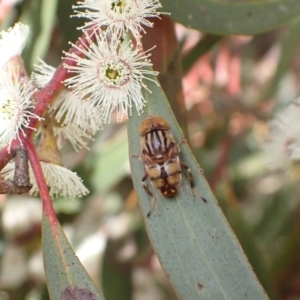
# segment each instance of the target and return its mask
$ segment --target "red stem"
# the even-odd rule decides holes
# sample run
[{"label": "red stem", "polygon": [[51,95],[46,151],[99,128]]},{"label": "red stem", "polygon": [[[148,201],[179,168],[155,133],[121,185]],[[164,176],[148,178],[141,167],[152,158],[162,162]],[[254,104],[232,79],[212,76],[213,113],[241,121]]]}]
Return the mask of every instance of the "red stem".
[{"label": "red stem", "polygon": [[50,223],[54,225],[57,221],[57,218],[53,207],[51,198],[48,189],[44,176],[41,166],[41,165],[36,152],[35,147],[32,142],[28,139],[24,138],[22,142],[27,151],[28,157],[34,174],[42,201],[43,205],[43,210],[47,215],[49,218]]}]

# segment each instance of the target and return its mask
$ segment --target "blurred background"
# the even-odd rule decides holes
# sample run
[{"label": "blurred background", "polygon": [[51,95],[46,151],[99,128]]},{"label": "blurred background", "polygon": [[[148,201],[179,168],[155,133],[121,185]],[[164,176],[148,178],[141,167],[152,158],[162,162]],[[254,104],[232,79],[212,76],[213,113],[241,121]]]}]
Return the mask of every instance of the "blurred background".
[{"label": "blurred background", "polygon": [[[255,272],[271,299],[300,300],[300,204],[299,187],[300,169],[297,163],[288,164],[276,169],[266,165],[266,156],[270,160],[281,144],[268,146],[266,140],[270,131],[270,121],[296,99],[299,92],[300,68],[300,19],[296,19],[276,29],[253,36],[226,36],[207,34],[187,28],[163,16],[161,20],[155,20],[154,30],[149,30],[143,41],[145,49],[156,46],[152,53],[153,68],[161,72],[159,78],[182,129],[225,215],[237,236]],[[113,117],[111,123],[104,125],[104,129],[95,136],[89,151],[85,149],[75,152],[67,142],[61,152],[65,166],[77,172],[91,192],[87,197],[80,199],[70,199],[56,198],[53,202],[61,223],[77,255],[96,284],[103,287],[106,299],[162,300],[177,299],[151,247],[130,176],[126,122],[117,123]],[[0,300],[40,300],[48,299],[41,252],[41,203],[39,199],[26,196],[10,196],[0,195]],[[29,75],[39,56],[55,68],[60,63],[63,50],[68,51],[68,41],[75,42],[81,33],[75,28],[83,24],[83,20],[71,17],[73,0],[55,1],[42,1],[32,0],[13,2],[0,0],[0,27],[5,30],[19,20],[31,27],[30,39],[23,53]]]}]

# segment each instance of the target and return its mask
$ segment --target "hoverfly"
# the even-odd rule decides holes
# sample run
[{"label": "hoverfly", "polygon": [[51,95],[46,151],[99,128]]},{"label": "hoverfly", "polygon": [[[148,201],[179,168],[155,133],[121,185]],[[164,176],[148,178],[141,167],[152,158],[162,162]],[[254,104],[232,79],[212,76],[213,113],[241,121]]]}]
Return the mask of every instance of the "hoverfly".
[{"label": "hoverfly", "polygon": [[180,151],[179,144],[176,143],[172,134],[170,131],[170,126],[164,118],[157,116],[150,116],[142,122],[139,128],[139,134],[141,137],[141,145],[142,153],[139,157],[144,164],[146,173],[142,179],[142,185],[147,194],[152,197],[151,207],[147,217],[149,217],[155,205],[156,198],[147,186],[146,181],[149,178],[153,186],[166,198],[172,198],[178,194],[180,190],[182,181],[182,171],[183,169],[187,171],[189,176],[189,182],[193,192],[205,202],[208,202],[194,190],[194,179],[190,168],[181,162],[179,158]]}]

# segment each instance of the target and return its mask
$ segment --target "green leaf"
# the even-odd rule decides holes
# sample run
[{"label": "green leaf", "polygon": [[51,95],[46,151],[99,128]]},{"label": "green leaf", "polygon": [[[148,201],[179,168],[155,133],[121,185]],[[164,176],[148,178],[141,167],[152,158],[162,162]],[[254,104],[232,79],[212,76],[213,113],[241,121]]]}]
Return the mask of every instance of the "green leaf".
[{"label": "green leaf", "polygon": [[100,300],[104,298],[97,289],[76,256],[58,222],[50,222],[48,215],[44,213],[42,224],[42,231],[43,251],[45,271],[47,279],[48,290],[50,295],[50,300]]},{"label": "green leaf", "polygon": [[262,96],[260,101],[267,100],[277,91],[279,83],[282,78],[286,73],[290,65],[291,61],[295,54],[298,49],[299,40],[300,36],[300,18],[295,19],[287,29],[287,34],[281,42],[282,46],[281,52],[281,56],[278,64],[276,72],[272,79],[270,84]]},{"label": "green leaf", "polygon": [[70,46],[68,43],[69,42],[75,43],[82,33],[82,31],[77,29],[79,27],[83,26],[87,20],[88,19],[82,18],[72,17],[70,16],[75,14],[73,9],[72,6],[76,4],[77,0],[64,0],[62,1],[58,1],[57,16],[59,23],[60,29],[62,30],[64,38],[64,47],[66,51],[67,51]]},{"label": "green leaf", "polygon": [[118,299],[127,300],[132,300],[133,286],[132,280],[133,264],[130,259],[120,259],[120,252],[125,243],[126,246],[126,236],[125,238],[114,240],[108,240],[106,249],[104,255],[103,259],[102,276],[102,284],[104,293],[107,300],[114,300]]},{"label": "green leaf", "polygon": [[[146,217],[150,207],[149,198],[142,187],[141,180],[145,173],[143,164],[135,157],[130,157],[131,170],[135,188],[139,199],[141,208],[151,242],[164,270],[181,300],[200,299],[268,299],[256,277],[233,233],[218,205],[202,173],[187,144],[182,144],[181,149],[181,156],[182,162],[190,167],[195,179],[196,190],[206,199],[207,203],[194,196],[186,178],[184,178],[182,189],[179,195],[172,199],[168,199],[158,196],[155,207],[150,217]],[[182,133],[175,120],[167,100],[162,90],[155,83],[151,82],[147,86],[153,93],[144,92],[148,102],[145,113],[139,116],[135,112],[128,120],[129,153],[136,155],[141,153],[138,129],[141,121],[151,114],[162,116],[168,121],[176,141],[181,141]],[[159,195],[150,185],[151,190]]]},{"label": "green leaf", "polygon": [[27,70],[31,70],[33,68],[33,64],[37,62],[38,58],[44,58],[48,50],[51,40],[52,34],[52,30],[54,25],[56,13],[57,4],[57,0],[43,0],[39,1],[31,1],[29,6],[22,14],[19,21],[26,24],[30,27],[30,33],[29,38],[27,42],[26,47],[23,52],[24,61],[26,62],[26,66]]},{"label": "green leaf", "polygon": [[231,207],[227,207],[230,211],[226,214],[230,216],[230,223],[233,227],[238,238],[254,269],[258,278],[259,278],[264,287],[268,293],[271,299],[276,299],[275,291],[274,290],[269,273],[267,273],[267,265],[266,260],[261,249],[261,245],[257,241],[257,237],[254,233],[250,226],[246,222],[240,211]]},{"label": "green leaf", "polygon": [[239,0],[226,1],[198,0],[185,0],[187,1],[177,0],[172,1],[166,0],[161,0],[162,6],[162,11],[171,13],[171,18],[183,24],[188,27],[215,34],[225,35],[240,34],[245,34],[252,35],[268,31],[281,25],[296,17],[300,14],[300,1],[296,0],[278,0],[252,1],[242,2]]}]

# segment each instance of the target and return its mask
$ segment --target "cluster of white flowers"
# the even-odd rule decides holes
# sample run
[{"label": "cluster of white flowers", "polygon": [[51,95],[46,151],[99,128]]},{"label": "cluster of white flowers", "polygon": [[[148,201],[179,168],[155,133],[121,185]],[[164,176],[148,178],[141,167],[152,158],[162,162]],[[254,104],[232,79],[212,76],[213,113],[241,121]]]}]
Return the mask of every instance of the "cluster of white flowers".
[{"label": "cluster of white flowers", "polygon": [[[79,197],[83,196],[89,193],[88,189],[83,185],[82,180],[76,173],[69,170],[68,169],[56,164],[40,161],[41,165],[45,179],[46,183],[49,187],[49,192],[51,197],[61,196],[70,198]],[[9,162],[3,169],[1,173],[4,179],[12,179],[14,175],[15,166],[15,162]],[[39,191],[37,183],[31,167],[29,167],[29,175],[32,186],[31,190],[29,192],[30,195],[38,195]]]},{"label": "cluster of white flowers", "polygon": [[20,56],[21,53],[24,48],[26,42],[28,37],[29,31],[29,27],[23,24],[19,23],[18,23],[13,26],[15,27],[10,28],[6,31],[4,31],[0,32],[0,68],[3,68],[5,64],[7,64],[12,58],[16,56]]},{"label": "cluster of white flowers", "polygon": [[[25,136],[24,128],[29,128],[30,118],[36,118],[41,119],[40,117],[32,113],[31,110],[34,106],[32,96],[36,90],[31,82],[21,77],[18,63],[22,51],[25,45],[29,30],[28,26],[18,23],[14,27],[0,33],[0,148],[8,146],[9,151],[13,140],[18,139],[21,141],[20,136],[20,132]],[[50,192],[51,196],[61,195],[67,197],[72,197],[85,195],[89,192],[82,183],[82,181],[76,174],[61,166],[50,162],[40,161],[47,184],[50,188]],[[14,176],[15,163],[10,161],[1,172],[2,178],[12,180]],[[38,189],[37,184],[31,168],[29,168],[30,180],[33,186],[29,194],[38,194]],[[79,147],[84,145],[80,135],[76,135],[74,147]],[[65,133],[59,132],[57,136],[65,136]],[[14,45],[13,49],[10,45]]]},{"label": "cluster of white flowers", "polygon": [[[74,54],[66,53],[66,57],[76,61],[76,66],[65,65],[66,68],[76,74],[65,82],[74,94],[80,98],[84,99],[99,110],[101,119],[105,122],[109,122],[112,112],[116,110],[118,122],[126,116],[131,114],[133,105],[134,105],[138,113],[142,112],[145,101],[141,90],[146,87],[145,80],[152,80],[151,76],[158,74],[151,69],[152,64],[149,59],[149,50],[144,52],[141,45],[141,33],[145,33],[145,26],[151,27],[154,25],[146,18],[153,17],[159,17],[159,12],[156,10],[162,6],[158,0],[86,0],[78,2],[78,5],[74,6],[77,17],[83,17],[89,20],[85,25],[79,28],[85,30],[89,29],[94,32],[95,38],[87,38],[87,42],[83,45],[79,47],[73,46],[77,48],[80,54]],[[125,40],[132,36],[135,42],[124,42],[123,39],[126,33]]]},{"label": "cluster of white flowers", "polygon": [[[64,82],[66,88],[62,90],[54,100],[46,116],[51,122],[58,147],[62,144],[62,140],[68,139],[76,150],[83,147],[88,148],[87,144],[98,130],[102,128],[102,122],[110,122],[112,113],[116,112],[118,121],[131,114],[133,107],[140,115],[145,104],[143,89],[148,90],[145,82],[158,74],[151,69],[152,65],[149,59],[151,49],[143,52],[140,35],[145,33],[145,28],[154,26],[147,18],[159,17],[160,13],[156,10],[162,7],[158,0],[84,0],[77,3],[74,7],[76,17],[89,19],[80,29],[88,36],[80,46],[72,45],[77,49],[76,53],[65,53],[66,61],[74,61],[76,65],[72,66],[66,63],[65,67],[73,76]],[[52,78],[56,70],[42,61],[37,65],[31,77],[31,81],[19,73],[18,62],[15,58],[21,60],[20,56],[26,42],[29,31],[28,26],[18,23],[14,27],[0,33],[0,149],[7,146],[10,150],[12,140],[19,139],[21,133],[25,135],[24,129],[29,127],[31,118],[41,118],[31,112],[34,105],[32,97],[37,88],[42,89]],[[50,189],[51,195],[61,195],[71,197],[85,195],[87,191],[78,176],[62,167],[58,162],[45,161],[43,154],[40,159],[46,182]],[[0,173],[7,179],[13,179],[14,163],[10,163]],[[37,194],[37,185],[30,167],[30,176],[33,187],[30,193]],[[92,32],[92,36],[87,35]]]},{"label": "cluster of white flowers", "polygon": [[9,29],[10,30],[0,32],[0,148],[8,146],[8,151],[10,151],[10,145],[14,139],[19,139],[19,130],[21,130],[24,134],[23,127],[28,127],[30,118],[39,118],[29,111],[33,107],[33,103],[31,97],[34,91],[31,87],[19,78],[19,68],[14,66],[13,62],[16,57],[19,57],[24,47],[29,31],[28,26],[18,23],[14,27]]},{"label": "cluster of white flowers", "polygon": [[[87,101],[83,98],[78,97],[67,89],[63,89],[58,95],[54,102],[49,109],[49,115],[54,118],[59,126],[54,126],[53,130],[56,137],[57,137],[59,148],[63,145],[63,140],[69,140],[75,149],[78,150],[83,147],[88,149],[87,142],[91,140],[94,133],[100,129],[102,123],[99,117],[99,113],[93,104]],[[33,81],[38,88],[44,87],[51,79],[56,69],[53,67],[40,60],[40,64],[36,66],[35,71],[31,76]]]},{"label": "cluster of white flowers", "polygon": [[95,43],[90,38],[85,48],[76,48],[86,56],[83,58],[76,54],[66,54],[67,57],[77,62],[76,66],[66,66],[70,71],[76,74],[65,82],[72,89],[73,93],[81,99],[88,99],[85,101],[99,110],[101,118],[105,121],[109,121],[112,111],[116,110],[118,122],[127,114],[131,112],[133,102],[138,113],[142,111],[145,101],[142,92],[142,88],[147,88],[143,80],[145,79],[152,80],[146,75],[156,75],[156,72],[150,71],[151,64],[147,57],[150,55],[143,53],[140,44],[134,50],[131,42],[120,44],[119,40],[113,38],[109,43],[106,37],[97,35]]},{"label": "cluster of white flowers", "polygon": [[0,148],[7,146],[10,151],[10,145],[14,139],[20,139],[19,132],[20,131],[25,135],[23,128],[29,126],[30,118],[40,118],[29,111],[33,107],[33,103],[31,97],[35,90],[31,88],[30,84],[26,84],[19,79],[18,69],[14,69],[9,65],[4,69],[0,69]]},{"label": "cluster of white flowers", "polygon": [[300,160],[300,99],[297,99],[291,104],[274,119],[270,124],[270,130],[264,145],[264,154],[266,165],[269,169],[286,169],[292,162]]}]

